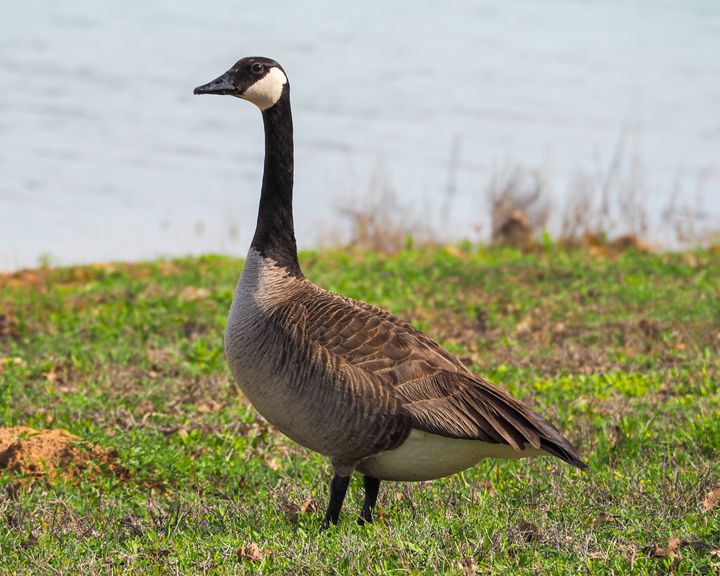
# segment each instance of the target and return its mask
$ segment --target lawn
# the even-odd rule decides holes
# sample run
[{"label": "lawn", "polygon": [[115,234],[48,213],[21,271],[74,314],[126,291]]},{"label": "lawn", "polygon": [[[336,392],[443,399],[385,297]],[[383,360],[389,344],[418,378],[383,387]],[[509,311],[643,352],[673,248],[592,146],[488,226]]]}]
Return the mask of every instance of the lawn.
[{"label": "lawn", "polygon": [[549,243],[533,253],[471,245],[405,251],[391,256],[355,251],[305,252],[300,258],[307,277],[325,288],[387,308],[432,335],[464,361],[549,417],[577,446],[590,467],[583,473],[551,458],[507,462],[488,460],[462,474],[430,483],[382,483],[376,524],[362,528],[355,523],[361,504],[361,476],[353,478],[339,526],[320,532],[321,515],[328,500],[329,462],[284,438],[254,412],[234,386],[222,355],[223,326],[242,260],[214,256],[155,262],[30,270],[0,277],[0,426],[67,431],[86,441],[67,445],[60,468],[39,456],[33,466],[7,467],[12,455],[33,439],[33,432],[17,432],[0,457],[0,573],[17,574],[373,573],[468,574],[720,574],[720,250],[665,254],[561,249]]}]

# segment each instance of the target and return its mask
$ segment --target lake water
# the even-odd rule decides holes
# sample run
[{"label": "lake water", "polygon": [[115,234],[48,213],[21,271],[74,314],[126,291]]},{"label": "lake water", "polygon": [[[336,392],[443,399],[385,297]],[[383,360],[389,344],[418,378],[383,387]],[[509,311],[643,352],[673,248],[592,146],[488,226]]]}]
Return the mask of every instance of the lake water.
[{"label": "lake water", "polygon": [[291,78],[296,137],[296,219],[299,244],[307,248],[343,231],[336,207],[366,192],[379,172],[406,204],[437,213],[446,188],[451,154],[456,161],[455,194],[448,221],[449,236],[474,236],[487,219],[482,193],[493,169],[514,164],[541,169],[560,199],[576,171],[608,164],[622,134],[644,175],[643,188],[658,208],[673,188],[694,201],[711,218],[720,215],[720,4],[717,0],[673,1],[588,0],[416,2],[273,2],[189,1],[3,0],[0,13],[0,270],[36,265],[41,254],[60,264],[210,252],[244,253],[252,236],[262,169],[262,125],[256,108],[233,98],[193,97],[192,88],[221,74],[242,55],[267,55],[281,62]]}]

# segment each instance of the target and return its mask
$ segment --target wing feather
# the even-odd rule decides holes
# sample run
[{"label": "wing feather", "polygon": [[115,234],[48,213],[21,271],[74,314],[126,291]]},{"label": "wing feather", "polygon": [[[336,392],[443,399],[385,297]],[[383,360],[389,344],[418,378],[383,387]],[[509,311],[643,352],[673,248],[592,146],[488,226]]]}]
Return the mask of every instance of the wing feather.
[{"label": "wing feather", "polygon": [[[351,369],[362,371],[369,386],[379,385],[391,391],[403,412],[409,416],[411,427],[448,437],[507,444],[520,451],[529,446],[549,452],[578,467],[585,467],[573,446],[544,418],[483,377],[473,374],[460,361],[423,333],[401,319],[382,309],[316,289],[320,292],[311,292],[304,316],[303,335],[331,354],[339,356]],[[318,298],[323,300],[321,305],[316,304]]]}]

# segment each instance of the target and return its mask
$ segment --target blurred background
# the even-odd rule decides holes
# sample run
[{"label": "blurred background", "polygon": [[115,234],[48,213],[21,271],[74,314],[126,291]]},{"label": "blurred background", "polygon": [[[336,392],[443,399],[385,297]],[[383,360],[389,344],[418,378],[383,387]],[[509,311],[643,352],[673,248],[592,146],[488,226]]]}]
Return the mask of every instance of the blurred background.
[{"label": "blurred background", "polygon": [[244,255],[253,234],[261,177],[263,150],[261,118],[255,107],[232,98],[194,98],[192,88],[218,76],[244,55],[265,55],[284,65],[292,86],[296,142],[295,213],[299,246],[306,248],[351,241],[372,247],[384,229],[439,240],[489,240],[512,214],[520,212],[533,228],[572,238],[591,233],[642,235],[646,242],[665,247],[701,240],[720,226],[720,8],[717,0],[669,1],[588,0],[415,2],[286,2],[176,1],[4,0],[0,12],[0,269],[216,252]]}]

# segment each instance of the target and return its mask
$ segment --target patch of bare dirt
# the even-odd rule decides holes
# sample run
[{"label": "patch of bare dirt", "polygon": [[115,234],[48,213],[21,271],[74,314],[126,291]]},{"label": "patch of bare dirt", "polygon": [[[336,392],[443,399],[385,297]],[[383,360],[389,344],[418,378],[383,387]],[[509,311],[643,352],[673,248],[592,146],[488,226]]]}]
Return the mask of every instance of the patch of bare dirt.
[{"label": "patch of bare dirt", "polygon": [[86,441],[62,429],[38,430],[27,427],[0,427],[0,473],[13,472],[36,478],[44,477],[52,480],[58,478],[71,479],[83,476],[111,475],[126,477],[128,473],[117,463],[117,454]]},{"label": "patch of bare dirt", "polygon": [[161,276],[169,276],[180,270],[180,266],[170,261],[164,261],[156,264],[144,263],[95,263],[86,265],[60,268],[43,267],[32,269],[24,269],[7,273],[0,273],[0,286],[5,286],[17,289],[46,289],[51,285],[81,285],[100,280],[116,272],[120,271],[132,278],[146,278],[152,275],[157,271]]}]

